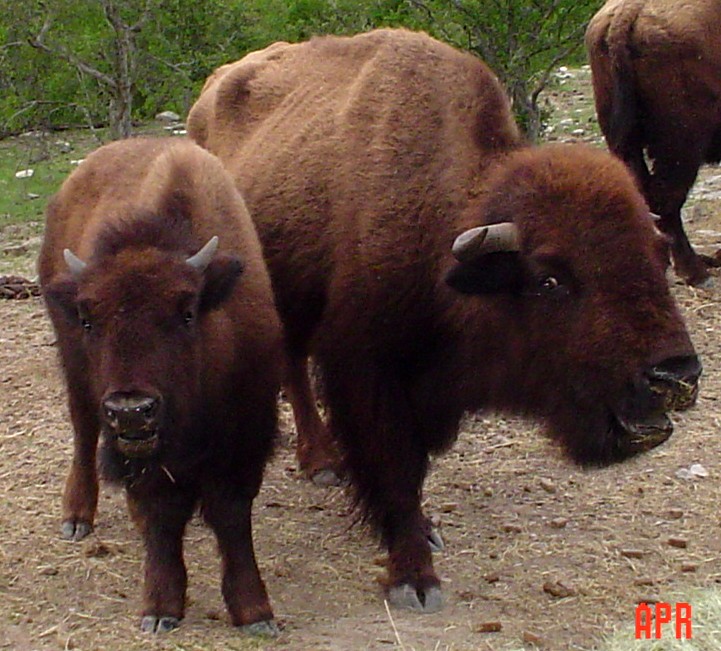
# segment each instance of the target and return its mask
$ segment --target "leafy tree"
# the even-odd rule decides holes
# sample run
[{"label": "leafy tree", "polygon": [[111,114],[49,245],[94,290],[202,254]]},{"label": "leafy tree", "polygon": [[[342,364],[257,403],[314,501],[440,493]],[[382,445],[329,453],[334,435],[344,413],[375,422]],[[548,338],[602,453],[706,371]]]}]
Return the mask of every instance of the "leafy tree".
[{"label": "leafy tree", "polygon": [[440,38],[477,54],[494,70],[509,92],[517,118],[530,138],[535,140],[540,132],[542,119],[539,96],[546,87],[553,71],[561,61],[577,56],[582,47],[585,27],[599,6],[599,0],[410,0],[411,4],[426,17],[426,27]]}]

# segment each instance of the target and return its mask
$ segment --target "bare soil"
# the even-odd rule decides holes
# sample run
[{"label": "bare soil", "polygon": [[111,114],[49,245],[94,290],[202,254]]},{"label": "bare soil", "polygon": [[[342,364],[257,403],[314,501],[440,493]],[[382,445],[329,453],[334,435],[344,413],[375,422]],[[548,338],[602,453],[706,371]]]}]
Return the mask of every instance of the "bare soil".
[{"label": "bare soil", "polygon": [[[283,633],[275,640],[251,640],[229,626],[220,594],[218,560],[212,535],[198,520],[191,523],[185,543],[190,582],[187,615],[179,630],[158,638],[138,632],[143,550],[126,514],[122,491],[103,488],[95,533],[82,543],[63,542],[59,535],[61,490],[71,454],[72,436],[52,333],[40,299],[0,300],[0,650],[25,651],[77,649],[106,651],[243,649],[344,650],[364,649],[491,650],[542,648],[558,651],[597,648],[607,633],[633,624],[636,603],[714,589],[721,580],[721,546],[719,506],[721,502],[721,277],[709,291],[685,287],[670,273],[669,279],[706,370],[697,407],[675,416],[676,432],[667,443],[646,455],[609,469],[583,470],[569,464],[532,423],[484,414],[468,417],[455,449],[435,462],[426,486],[426,511],[436,520],[447,548],[435,558],[448,604],[440,614],[421,616],[386,608],[378,581],[383,555],[367,531],[355,525],[342,488],[318,488],[301,479],[295,468],[292,418],[282,403],[282,440],[255,507],[256,552]],[[710,254],[721,244],[721,200],[714,191],[719,169],[704,169],[689,210],[688,230],[693,243]],[[571,123],[548,137],[599,140],[586,116],[583,128]],[[32,276],[33,240],[26,255],[3,261],[3,272]],[[566,108],[588,100],[587,92],[560,87],[553,100]],[[683,479],[677,472],[700,463],[708,475]],[[498,623],[501,631],[482,632],[483,625]],[[37,229],[28,228],[26,240],[37,237]],[[24,238],[14,229],[12,246]],[[588,134],[569,133],[587,127]]]}]

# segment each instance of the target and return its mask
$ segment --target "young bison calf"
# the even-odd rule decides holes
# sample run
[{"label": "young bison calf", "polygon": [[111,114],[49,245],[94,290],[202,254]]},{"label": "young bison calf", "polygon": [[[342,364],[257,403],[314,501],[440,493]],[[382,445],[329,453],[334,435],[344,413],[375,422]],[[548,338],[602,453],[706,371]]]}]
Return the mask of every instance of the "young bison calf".
[{"label": "young bison calf", "polygon": [[74,428],[74,455],[64,494],[62,534],[77,541],[92,531],[97,502],[96,448],[101,437],[101,471],[105,478],[125,485],[130,514],[143,536],[146,552],[142,630],[160,632],[176,627],[183,616],[187,579],[182,550],[184,529],[197,505],[216,534],[223,564],[222,590],[233,624],[257,632],[276,632],[269,600],[255,561],[251,531],[251,507],[272,449],[277,423],[276,401],[280,378],[280,327],[258,239],[242,199],[217,159],[191,142],[150,139],[135,139],[104,146],[89,157],[66,181],[47,209],[46,233],[39,264],[42,289],[57,337],[68,389],[70,411]]}]

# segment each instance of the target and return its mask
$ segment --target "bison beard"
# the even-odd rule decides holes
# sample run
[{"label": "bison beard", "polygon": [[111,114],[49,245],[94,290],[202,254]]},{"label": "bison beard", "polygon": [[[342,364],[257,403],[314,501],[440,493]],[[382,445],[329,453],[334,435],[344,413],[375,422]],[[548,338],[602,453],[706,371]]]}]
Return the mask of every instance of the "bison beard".
[{"label": "bison beard", "polygon": [[[652,223],[648,208],[623,164],[604,152],[577,145],[529,147],[519,137],[507,99],[494,75],[477,59],[421,34],[400,30],[379,30],[349,38],[326,37],[299,44],[278,44],[214,71],[188,118],[189,134],[223,161],[248,200],[263,244],[292,359],[304,361],[310,353],[321,370],[331,430],[343,446],[356,501],[389,550],[387,592],[393,604],[428,613],[442,607],[440,583],[432,565],[428,526],[420,507],[429,454],[443,451],[455,440],[463,413],[480,409],[526,415],[546,421],[552,434],[575,460],[596,465],[620,460],[661,443],[672,431],[664,412],[693,403],[701,367],[667,286],[668,245]],[[307,414],[313,405],[296,374],[287,379],[295,413]],[[298,419],[299,440],[311,440]]]}]

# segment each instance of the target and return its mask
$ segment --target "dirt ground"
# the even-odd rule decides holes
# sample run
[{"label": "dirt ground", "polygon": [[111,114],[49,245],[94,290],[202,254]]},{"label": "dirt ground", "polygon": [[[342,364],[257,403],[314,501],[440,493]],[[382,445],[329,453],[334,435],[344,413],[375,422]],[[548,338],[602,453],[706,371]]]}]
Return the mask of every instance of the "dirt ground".
[{"label": "dirt ground", "polygon": [[[106,487],[102,490],[95,534],[81,544],[60,540],[60,495],[71,452],[71,433],[51,330],[40,299],[0,301],[0,649],[27,651],[76,649],[112,651],[149,649],[185,651],[263,649],[321,650],[390,649],[498,651],[539,647],[555,651],[595,649],[613,629],[632,626],[637,602],[670,599],[715,589],[721,581],[721,546],[719,506],[721,502],[721,279],[717,271],[714,289],[690,289],[668,275],[705,368],[698,406],[674,417],[676,432],[662,447],[622,465],[600,470],[581,470],[563,459],[532,423],[486,415],[469,416],[455,449],[435,462],[426,486],[426,510],[437,522],[447,548],[435,558],[448,604],[440,614],[421,616],[386,608],[377,578],[382,575],[380,550],[363,528],[354,525],[342,488],[318,488],[298,478],[293,455],[293,428],[287,405],[283,405],[283,439],[255,505],[255,550],[283,633],[274,641],[251,641],[228,625],[220,594],[218,561],[211,533],[197,520],[188,528],[186,545],[189,581],[187,617],[177,631],[157,638],[138,632],[142,562],[142,546],[127,517],[122,493]],[[690,238],[701,250],[712,252],[721,245],[721,199],[716,190],[721,170],[705,169],[687,213]],[[596,139],[585,115],[548,134],[551,138]],[[34,240],[27,255],[2,263],[20,273],[31,274]],[[31,241],[38,233],[16,228],[0,234],[0,243]],[[560,91],[554,99],[587,100],[582,91]],[[700,476],[678,476],[693,464],[702,464]],[[481,632],[483,623],[501,623],[499,632]]]}]

